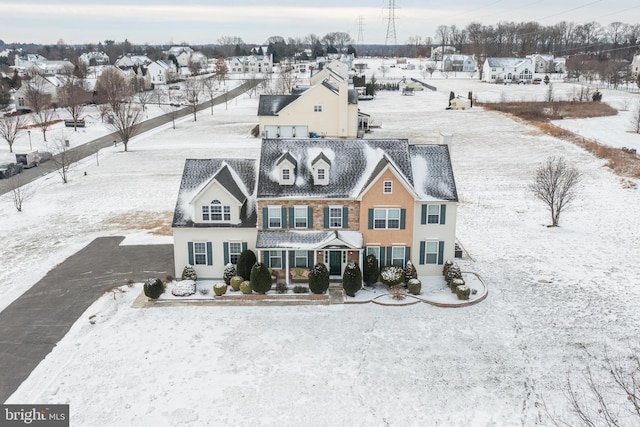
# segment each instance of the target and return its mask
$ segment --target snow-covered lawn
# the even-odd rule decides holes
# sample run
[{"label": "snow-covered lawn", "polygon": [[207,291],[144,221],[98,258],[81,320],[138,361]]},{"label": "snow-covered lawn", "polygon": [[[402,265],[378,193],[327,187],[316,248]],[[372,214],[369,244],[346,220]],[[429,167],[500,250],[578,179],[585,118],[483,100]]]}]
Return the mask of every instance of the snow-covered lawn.
[{"label": "snow-covered lawn", "polygon": [[[489,85],[465,78],[437,80],[438,92],[423,91],[410,98],[395,92],[380,92],[375,100],[361,103],[360,108],[383,124],[368,137],[430,141],[439,132],[453,133],[452,158],[460,199],[457,236],[472,258],[459,262],[463,271],[476,271],[489,287],[489,298],[469,308],[445,309],[422,304],[392,308],[373,304],[271,307],[174,307],[135,310],[130,305],[142,290],[139,283],[124,294],[99,298],[7,403],[70,403],[72,425],[93,426],[255,425],[454,426],[499,426],[548,424],[543,399],[550,411],[571,419],[563,392],[568,372],[577,380],[588,364],[598,378],[607,378],[601,363],[606,349],[616,357],[640,346],[640,282],[636,265],[640,254],[640,190],[625,188],[602,160],[569,143],[544,135],[534,127],[479,108],[463,111],[444,111],[451,90],[499,99],[502,91],[543,96],[545,88]],[[91,158],[76,166],[66,186],[53,174],[31,185],[35,192],[18,215],[7,195],[0,197],[0,231],[4,237],[0,274],[0,309],[8,304],[54,266],[98,236],[124,234],[130,244],[167,242],[169,237],[150,234],[149,230],[170,221],[185,159],[216,156],[257,157],[259,142],[248,133],[256,123],[257,100],[245,96],[210,113],[182,119],[175,131],[168,127],[133,141],[129,154],[110,147],[100,152],[100,166]],[[548,212],[526,189],[537,164],[550,155],[563,156],[584,173],[579,199],[562,215],[559,228],[547,228]],[[583,120],[578,129],[586,133],[601,127],[604,119]],[[612,144],[627,128],[612,127],[603,137]],[[604,101],[627,95],[604,91]]]}]

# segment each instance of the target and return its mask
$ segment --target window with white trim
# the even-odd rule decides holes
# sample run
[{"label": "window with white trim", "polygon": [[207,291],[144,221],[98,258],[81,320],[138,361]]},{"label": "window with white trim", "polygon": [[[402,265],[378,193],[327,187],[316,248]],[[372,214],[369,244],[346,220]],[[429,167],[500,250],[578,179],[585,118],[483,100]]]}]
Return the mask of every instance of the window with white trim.
[{"label": "window with white trim", "polygon": [[285,181],[289,181],[290,179],[290,169],[286,168],[283,168],[282,171],[282,180]]},{"label": "window with white trim", "polygon": [[325,180],[325,169],[323,168],[319,168],[317,171],[317,178],[320,182],[321,181]]},{"label": "window with white trim", "polygon": [[229,242],[228,248],[229,254],[229,262],[232,264],[236,265],[239,257],[242,250],[242,243],[240,242]]},{"label": "window with white trim", "polygon": [[195,265],[207,265],[207,246],[205,242],[194,242],[193,247],[193,259]]},{"label": "window with white trim", "polygon": [[380,247],[378,246],[369,246],[367,247],[366,248],[366,255],[370,255],[371,254],[375,256],[376,258],[376,260],[380,261]]},{"label": "window with white trim", "polygon": [[280,206],[269,206],[268,209],[268,228],[282,228],[282,210]]},{"label": "window with white trim", "polygon": [[393,184],[391,180],[385,180],[383,183],[383,193],[386,194],[392,194],[392,192]]},{"label": "window with white trim", "polygon": [[342,228],[342,224],[343,208],[340,206],[336,207],[329,207],[329,227],[332,228]]},{"label": "window with white trim", "polygon": [[380,208],[374,208],[374,229],[400,229],[400,208],[390,208],[386,209]]},{"label": "window with white trim", "polygon": [[314,112],[322,112],[322,105],[314,105]]},{"label": "window with white trim", "polygon": [[308,255],[307,251],[295,251],[294,256],[294,267],[306,268],[309,267],[308,264]]},{"label": "window with white trim", "polygon": [[294,207],[294,224],[295,228],[308,228],[308,210],[306,206],[300,207]]},{"label": "window with white trim", "polygon": [[396,266],[403,267],[405,262],[405,247],[394,247],[396,246],[392,247],[391,256],[391,264]]},{"label": "window with white trim", "polygon": [[427,208],[427,223],[430,224],[439,224],[440,222],[440,212],[441,208],[440,205],[428,205]]},{"label": "window with white trim", "polygon": [[425,245],[425,264],[438,264],[439,246],[439,242],[435,241],[427,241]]},{"label": "window with white trim", "polygon": [[269,264],[271,268],[282,268],[282,262],[281,251],[269,251]]},{"label": "window with white trim", "polygon": [[219,222],[231,220],[230,205],[222,205],[219,200],[213,200],[210,205],[206,205],[202,206],[202,220],[205,221],[219,221]]}]

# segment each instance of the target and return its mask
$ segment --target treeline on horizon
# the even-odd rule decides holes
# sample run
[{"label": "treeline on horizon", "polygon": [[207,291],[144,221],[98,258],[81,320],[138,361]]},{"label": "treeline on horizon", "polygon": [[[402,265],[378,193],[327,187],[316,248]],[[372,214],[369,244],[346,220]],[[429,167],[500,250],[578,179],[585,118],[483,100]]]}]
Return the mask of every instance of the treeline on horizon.
[{"label": "treeline on horizon", "polygon": [[[66,59],[72,61],[85,52],[95,50],[106,52],[112,63],[120,56],[129,53],[146,55],[153,60],[164,58],[163,52],[172,45],[186,45],[199,50],[209,58],[216,58],[248,55],[252,47],[267,46],[267,54],[274,54],[274,63],[286,58],[314,59],[327,53],[346,52],[361,56],[431,57],[434,48],[465,54],[474,55],[481,61],[487,57],[504,57],[523,56],[536,53],[563,56],[582,54],[593,55],[599,60],[612,59],[632,59],[634,55],[639,53],[640,37],[640,24],[630,24],[615,22],[605,25],[594,22],[579,24],[564,21],[547,26],[534,22],[503,22],[488,26],[474,21],[463,28],[452,25],[439,25],[433,37],[412,36],[403,44],[388,45],[378,44],[356,44],[351,36],[344,32],[332,32],[320,37],[314,34],[298,37],[271,36],[262,44],[245,43],[239,36],[224,36],[210,44],[170,43],[161,45],[143,44],[133,44],[126,39],[121,42],[107,40],[94,44],[68,45],[61,40],[54,44],[12,43],[6,44],[0,39],[0,49],[21,48],[24,53],[37,53],[51,60]],[[299,55],[306,50],[310,51],[310,55]]]}]

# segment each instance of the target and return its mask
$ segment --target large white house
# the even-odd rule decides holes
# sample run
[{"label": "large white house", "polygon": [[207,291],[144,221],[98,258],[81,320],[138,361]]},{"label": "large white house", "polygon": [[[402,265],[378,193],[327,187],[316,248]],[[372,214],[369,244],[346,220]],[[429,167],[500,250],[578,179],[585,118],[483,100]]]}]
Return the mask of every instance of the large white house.
[{"label": "large white house", "polygon": [[447,144],[411,144],[407,139],[263,139],[259,159],[190,159],[186,161],[172,222],[176,276],[188,264],[193,265],[199,278],[221,279],[226,263],[235,264],[241,252],[249,248],[256,253],[258,260],[273,269],[283,271],[287,282],[292,279],[291,269],[308,269],[317,263],[325,263],[332,277],[341,277],[348,262],[361,264],[365,255],[374,254],[381,265],[404,265],[411,259],[419,275],[441,275],[444,260],[454,258],[457,203],[458,197]]},{"label": "large white house", "polygon": [[507,57],[501,58],[495,57],[491,57],[486,59],[483,65],[483,79],[485,82],[492,83],[517,80],[518,81],[531,81],[535,72],[535,66],[531,58],[517,58]]}]

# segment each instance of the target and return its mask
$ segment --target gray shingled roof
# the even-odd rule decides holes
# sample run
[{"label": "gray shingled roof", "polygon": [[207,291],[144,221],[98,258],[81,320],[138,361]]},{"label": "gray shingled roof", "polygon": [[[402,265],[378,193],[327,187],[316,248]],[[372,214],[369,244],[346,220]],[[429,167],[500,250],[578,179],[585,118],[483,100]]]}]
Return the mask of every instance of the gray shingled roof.
[{"label": "gray shingled roof", "polygon": [[[406,139],[321,139],[263,139],[260,161],[257,198],[277,198],[282,197],[293,198],[304,197],[327,198],[356,198],[360,192],[371,179],[372,174],[376,172],[376,167],[386,154],[388,161],[393,163],[401,175],[412,185],[411,163]],[[295,184],[286,186],[279,185],[276,164],[282,155],[288,152],[298,160]],[[312,162],[322,152],[331,162],[331,167],[328,173],[329,184],[325,186],[314,185]]]},{"label": "gray shingled roof", "polygon": [[225,224],[194,224],[189,207],[189,203],[197,193],[201,191],[214,177],[222,185],[236,198],[244,204],[241,213],[241,222],[240,227],[256,227],[256,216],[253,193],[255,193],[257,160],[253,159],[187,159],[185,165],[176,204],[172,227],[229,227]]},{"label": "gray shingled roof", "polygon": [[256,248],[263,249],[284,249],[291,248],[312,250],[310,249],[318,249],[330,244],[335,245],[336,240],[340,241],[340,247],[351,248],[361,248],[363,243],[362,233],[355,231],[339,231],[335,230],[331,231],[325,230],[320,231],[272,230],[259,230],[257,233]]},{"label": "gray shingled roof", "polygon": [[453,171],[451,164],[449,150],[447,145],[423,144],[409,145],[409,150],[413,171],[414,187],[420,199],[427,200],[433,199],[437,200],[458,201],[457,191]]},{"label": "gray shingled roof", "polygon": [[294,101],[300,97],[300,95],[261,95],[259,101],[258,112],[258,116],[277,116],[280,111]]}]

